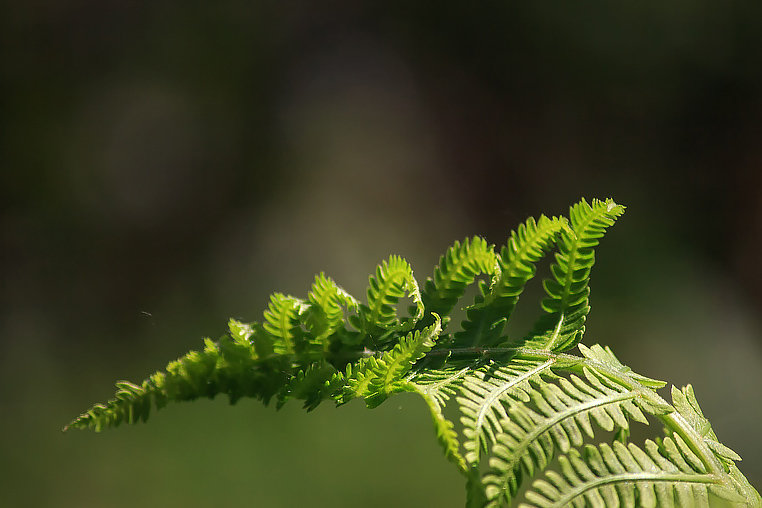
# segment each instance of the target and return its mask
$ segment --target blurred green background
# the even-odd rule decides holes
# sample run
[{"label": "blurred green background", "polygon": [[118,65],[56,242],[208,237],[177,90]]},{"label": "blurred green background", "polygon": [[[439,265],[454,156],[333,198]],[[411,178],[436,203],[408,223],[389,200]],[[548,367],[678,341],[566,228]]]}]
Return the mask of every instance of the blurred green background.
[{"label": "blurred green background", "polygon": [[[375,264],[393,252],[406,256],[422,281],[451,241],[477,233],[500,245],[512,227],[529,215],[563,212],[580,197],[613,197],[630,208],[599,249],[586,343],[607,342],[633,369],[680,385],[691,382],[720,439],[743,455],[742,469],[757,488],[762,487],[762,292],[762,3],[737,1],[619,2],[322,2],[58,2],[34,0],[0,6],[0,498],[0,505],[16,507],[238,506],[462,506],[462,480],[440,454],[424,404],[414,397],[399,396],[370,412],[359,402],[337,409],[326,405],[307,415],[295,403],[278,412],[247,400],[230,407],[223,399],[176,405],[154,415],[151,423],[100,434],[59,432],[62,426],[92,403],[110,398],[114,379],[138,380],[223,329],[228,318],[258,319],[272,290],[305,295],[314,273],[323,270],[359,297]],[[537,304],[527,297],[520,314],[531,320]]]}]

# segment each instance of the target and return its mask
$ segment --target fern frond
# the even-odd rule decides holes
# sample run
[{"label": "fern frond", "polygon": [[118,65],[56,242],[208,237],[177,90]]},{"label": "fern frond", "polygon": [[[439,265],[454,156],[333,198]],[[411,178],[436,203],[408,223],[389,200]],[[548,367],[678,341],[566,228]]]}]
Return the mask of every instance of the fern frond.
[{"label": "fern frond", "polygon": [[[120,381],[114,398],[81,414],[66,428],[104,428],[146,420],[154,407],[158,409],[171,402],[226,394],[232,404],[243,396],[276,401],[278,408],[291,399],[303,400],[307,411],[330,399],[339,405],[360,397],[372,409],[397,392],[417,392],[427,404],[441,448],[466,479],[468,508],[497,507],[517,501],[523,487],[532,482],[523,507],[705,506],[717,496],[732,505],[762,508],[762,499],[736,466],[740,456],[720,442],[700,408],[692,387],[672,388],[672,405],[654,391],[667,383],[632,372],[608,347],[579,345],[580,356],[562,353],[580,342],[589,308],[589,277],[599,239],[625,209],[610,200],[578,203],[571,208],[571,218],[531,218],[515,230],[499,254],[479,236],[452,244],[421,291],[408,262],[395,255],[382,262],[370,277],[366,303],[361,304],[322,273],[317,275],[305,300],[275,292],[271,297],[262,322],[228,321],[228,334],[215,341],[205,338],[203,350],[189,352],[139,384]],[[535,275],[536,264],[554,244],[559,248],[545,283],[544,315],[527,338],[514,345],[506,341],[503,330],[527,282]],[[440,339],[449,314],[471,284],[482,274],[487,274],[459,332]],[[664,436],[637,446],[629,440],[631,422],[649,423],[647,417],[663,423]],[[597,428],[616,434],[612,445],[602,443]],[[397,311],[401,299],[413,300],[407,316]]]},{"label": "fern frond", "polygon": [[629,419],[648,424],[642,410],[642,390],[619,385],[597,372],[584,367],[584,379],[571,375],[568,379],[561,377],[554,383],[533,379],[534,389],[527,403],[513,404],[499,423],[500,433],[495,437],[496,444],[491,450],[490,471],[483,479],[488,500],[496,506],[501,497],[510,502],[516,494],[524,475],[531,477],[538,471],[543,471],[556,455],[556,450],[566,453],[584,443],[585,438],[595,438],[591,421],[604,430],[629,429]]},{"label": "fern frond", "polygon": [[535,275],[536,270],[535,266],[552,244],[557,234],[566,224],[566,219],[556,217],[550,218],[542,215],[536,222],[532,217],[512,232],[507,243],[502,249],[498,259],[499,271],[489,287],[482,285],[482,294],[477,296],[476,303],[467,310],[467,318],[462,324],[463,330],[455,334],[455,347],[491,346],[503,342],[502,331],[518,301],[526,283]]},{"label": "fern frond", "polygon": [[419,391],[419,385],[412,383],[408,386],[421,395],[426,402],[431,414],[436,436],[438,441],[442,447],[446,458],[455,464],[462,473],[466,473],[467,467],[465,460],[460,452],[460,443],[452,421],[445,417],[443,411],[444,404],[439,403],[437,398],[429,393]]},{"label": "fern frond", "polygon": [[275,354],[292,355],[299,349],[297,342],[302,338],[298,317],[304,301],[277,292],[272,295],[267,309],[264,313],[263,329],[272,337],[272,347]]},{"label": "fern frond", "polygon": [[506,366],[492,363],[486,367],[470,373],[463,382],[459,395],[456,399],[462,415],[460,420],[464,427],[464,436],[463,445],[466,451],[466,459],[469,464],[479,464],[481,450],[487,453],[496,440],[496,435],[502,430],[501,421],[507,417],[507,406],[519,401],[529,402],[532,391],[531,381],[542,382],[542,377],[555,377],[550,370],[555,360],[537,361],[527,361],[517,360]]},{"label": "fern frond", "polygon": [[577,346],[584,357],[595,361],[609,369],[613,370],[622,375],[625,375],[646,387],[658,389],[666,386],[666,382],[649,378],[634,372],[631,368],[621,363],[608,346],[604,347],[596,344],[588,348],[588,347],[581,343]]},{"label": "fern frond", "polygon": [[494,251],[494,246],[488,244],[485,239],[477,236],[470,239],[465,239],[462,243],[457,241],[441,257],[432,277],[427,280],[422,291],[422,298],[428,318],[433,312],[443,317],[448,316],[469,285],[473,283],[476,277],[481,274],[495,275],[499,269],[497,265],[497,256]]},{"label": "fern frond", "polygon": [[325,361],[319,361],[310,365],[305,369],[297,371],[288,381],[279,392],[277,396],[277,408],[282,407],[289,399],[304,399],[304,409],[309,411],[313,410],[324,400],[330,397],[344,386],[344,379],[331,364]]},{"label": "fern frond", "polygon": [[641,507],[709,507],[709,493],[728,501],[745,503],[745,499],[726,483],[724,478],[700,469],[689,468],[679,457],[653,441],[647,439],[644,450],[631,443],[625,445],[617,441],[610,446],[604,443],[598,446],[586,445],[583,454],[576,449],[570,450],[569,454],[559,458],[560,472],[547,471],[544,479],[536,480],[526,495],[527,503],[520,504],[520,508],[559,508],[569,506],[584,506],[605,507],[610,506]]},{"label": "fern frond", "polygon": [[345,309],[349,312],[357,311],[359,304],[352,296],[340,287],[330,278],[321,273],[316,276],[307,299],[309,304],[303,315],[302,319],[311,337],[310,342],[316,347],[321,347],[326,351],[330,346],[332,334],[337,334],[342,342],[355,342],[347,337],[354,337],[345,328]]},{"label": "fern frond", "polygon": [[345,393],[342,403],[356,397],[363,397],[369,408],[375,407],[382,403],[391,394],[402,391],[415,391],[403,377],[411,370],[412,366],[426,354],[434,345],[437,338],[441,332],[441,321],[438,315],[434,314],[435,322],[430,326],[422,330],[411,331],[391,350],[384,353],[378,358],[367,358],[358,362],[357,366],[347,370]]},{"label": "fern frond", "polygon": [[[384,261],[377,267],[375,276],[369,276],[369,286],[367,290],[367,305],[363,304],[359,305],[359,316],[353,316],[352,323],[355,327],[365,332],[373,341],[382,345],[396,332],[408,332],[423,317],[424,309],[419,288],[410,265],[400,256],[392,255],[389,259]],[[398,319],[396,307],[400,299],[407,296],[413,299],[415,310],[412,316],[403,320]]]},{"label": "fern frond", "polygon": [[138,385],[125,381],[116,382],[117,390],[114,398],[105,404],[98,404],[75,419],[66,428],[90,428],[98,431],[125,423],[134,423],[147,420],[152,406],[162,408],[170,401],[187,401],[202,397],[212,398],[218,394],[227,394],[232,403],[244,396],[258,398],[267,403],[283,386],[289,380],[288,367],[277,359],[260,359],[252,346],[243,345],[224,336],[218,343],[206,338],[204,351],[191,351],[179,359],[169,363],[164,371],[158,371]]},{"label": "fern frond", "polygon": [[595,260],[594,249],[605,232],[624,211],[624,207],[609,199],[602,201],[593,198],[591,205],[583,199],[570,209],[570,226],[562,229],[558,240],[559,252],[555,255],[556,261],[551,267],[552,278],[544,280],[543,284],[547,297],[542,302],[542,309],[549,314],[540,319],[527,342],[527,346],[554,351],[564,351],[573,347],[580,341],[584,332],[584,325],[589,309],[589,275]]}]

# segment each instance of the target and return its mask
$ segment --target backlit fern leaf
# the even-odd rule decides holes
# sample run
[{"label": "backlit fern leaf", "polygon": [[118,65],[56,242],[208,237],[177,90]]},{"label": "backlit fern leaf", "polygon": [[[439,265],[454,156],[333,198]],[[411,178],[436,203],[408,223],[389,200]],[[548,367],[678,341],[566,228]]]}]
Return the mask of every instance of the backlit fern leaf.
[{"label": "backlit fern leaf", "polygon": [[356,339],[358,334],[350,334],[345,327],[345,309],[349,312],[357,311],[359,303],[349,294],[337,285],[333,280],[321,273],[315,277],[311,290],[307,298],[309,305],[303,313],[302,320],[309,331],[310,342],[315,346],[326,350],[330,347],[331,335],[338,333],[339,339],[345,342],[352,342],[349,337]]},{"label": "backlit fern leaf", "polygon": [[576,345],[582,338],[586,317],[589,312],[589,282],[590,272],[595,260],[594,249],[605,232],[624,211],[624,207],[610,199],[603,201],[593,199],[591,205],[584,199],[570,208],[570,226],[562,229],[558,240],[559,252],[555,255],[556,262],[551,265],[552,278],[543,281],[543,286],[548,296],[542,302],[542,309],[548,313],[537,324],[527,345],[554,351],[564,351]]},{"label": "backlit fern leaf", "polygon": [[268,308],[264,313],[263,329],[269,333],[273,340],[273,349],[276,354],[287,355],[295,354],[300,349],[298,342],[301,338],[301,332],[298,318],[303,302],[296,298],[279,293],[275,293],[271,296]]},{"label": "backlit fern leaf", "polygon": [[[598,446],[586,445],[583,452],[573,449],[566,455],[559,458],[560,472],[547,471],[544,478],[535,481],[520,508],[559,508],[569,506],[580,507],[584,506],[601,507],[613,506],[636,507],[710,507],[710,494],[734,503],[746,503],[746,499],[737,492],[723,476],[713,474],[701,468],[691,469],[680,456],[666,447],[651,440],[646,440],[644,450],[631,443],[625,445],[615,440],[611,446],[605,443]],[[665,438],[665,443],[670,443],[670,438]]]},{"label": "backlit fern leaf", "polygon": [[529,401],[533,391],[531,380],[541,381],[542,377],[554,377],[551,369],[554,359],[542,361],[517,360],[506,366],[494,363],[469,373],[460,388],[459,394],[456,400],[462,415],[460,419],[464,427],[463,445],[466,451],[465,458],[469,464],[479,464],[481,451],[488,452],[496,440],[496,434],[502,430],[501,420],[507,417],[507,406],[518,401]]},{"label": "backlit fern leaf", "polygon": [[522,476],[533,477],[536,471],[544,470],[556,455],[556,450],[566,454],[573,448],[582,446],[586,438],[595,438],[591,421],[604,430],[629,429],[629,418],[644,424],[648,423],[640,407],[650,412],[651,406],[641,402],[644,389],[626,387],[615,383],[591,369],[584,368],[584,379],[571,374],[568,379],[561,377],[555,382],[534,381],[529,403],[519,403],[511,405],[507,412],[507,416],[499,422],[501,430],[495,439],[497,443],[491,450],[490,471],[483,480],[488,500],[496,506],[502,496],[509,503],[517,493]]},{"label": "backlit fern leaf", "polygon": [[177,360],[170,362],[164,370],[153,374],[139,385],[123,381],[118,382],[115,398],[104,404],[96,405],[69,424],[66,428],[91,428],[97,431],[124,423],[133,423],[147,420],[152,406],[160,408],[170,401],[187,401],[202,397],[212,398],[218,394],[227,394],[232,403],[244,396],[258,398],[267,403],[289,380],[288,366],[278,358],[260,359],[253,347],[240,344],[224,336],[218,343],[206,338],[204,351],[191,351]]},{"label": "backlit fern leaf", "polygon": [[490,286],[483,285],[474,305],[467,309],[467,318],[462,324],[463,330],[455,334],[455,347],[466,347],[482,345],[495,345],[503,341],[502,331],[518,301],[526,283],[535,275],[535,265],[552,245],[556,235],[566,223],[566,219],[541,215],[536,222],[532,217],[512,232],[508,241],[502,249],[498,259],[499,271]]},{"label": "backlit fern leaf", "polygon": [[356,397],[363,397],[368,407],[376,407],[392,394],[397,392],[410,390],[408,383],[403,377],[411,370],[413,365],[430,351],[441,331],[441,322],[439,316],[434,314],[435,322],[423,330],[416,330],[409,333],[391,350],[386,352],[378,358],[371,357],[360,361],[357,366],[347,372],[344,402]]},{"label": "backlit fern leaf", "polygon": [[463,295],[468,285],[473,283],[477,275],[482,274],[495,275],[499,269],[497,265],[497,257],[494,251],[494,246],[489,245],[483,238],[477,236],[460,242],[456,241],[441,258],[432,278],[426,281],[422,295],[422,299],[428,316],[435,313],[441,316],[446,316],[451,312],[456,303]]},{"label": "backlit fern leaf", "polygon": [[[424,309],[419,288],[411,267],[404,259],[393,254],[389,259],[384,261],[377,267],[375,276],[369,276],[369,286],[367,290],[367,304],[359,305],[359,316],[353,316],[353,325],[367,334],[375,341],[380,344],[385,342],[395,332],[405,332],[409,330],[423,317]],[[408,295],[413,299],[415,311],[413,316],[402,320],[398,319],[396,307],[400,299]]]}]

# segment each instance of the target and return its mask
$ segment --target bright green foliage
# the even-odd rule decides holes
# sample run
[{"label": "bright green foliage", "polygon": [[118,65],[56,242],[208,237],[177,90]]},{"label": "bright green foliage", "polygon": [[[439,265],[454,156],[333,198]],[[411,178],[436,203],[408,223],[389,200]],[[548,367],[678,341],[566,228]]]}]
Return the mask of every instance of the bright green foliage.
[{"label": "bright green foliage", "polygon": [[302,341],[302,336],[297,318],[301,307],[303,303],[299,299],[278,293],[274,293],[271,297],[268,308],[264,313],[263,328],[274,338],[273,349],[275,354],[284,355],[294,355],[298,349],[300,353],[308,349]]},{"label": "bright green foliage", "polygon": [[371,357],[360,360],[353,369],[352,363],[347,366],[346,383],[343,396],[339,401],[344,403],[355,397],[363,397],[369,408],[376,407],[390,395],[397,392],[406,391],[409,383],[403,378],[411,369],[413,365],[430,351],[441,331],[440,317],[434,313],[435,323],[421,331],[412,331],[390,350],[383,353],[379,358]]},{"label": "bright green foliage", "polygon": [[[589,310],[589,280],[597,242],[625,209],[610,200],[581,201],[570,209],[570,218],[541,216],[521,224],[498,254],[484,239],[476,237],[452,244],[421,291],[408,263],[396,255],[383,262],[369,279],[366,303],[360,303],[323,274],[317,275],[306,300],[274,293],[260,323],[229,320],[229,333],[215,341],[205,338],[203,351],[191,351],[139,384],[118,381],[115,398],[80,415],[67,428],[101,429],[146,420],[152,407],[160,408],[169,402],[226,394],[232,403],[244,396],[282,405],[292,399],[303,400],[308,411],[327,399],[340,405],[359,397],[372,409],[397,392],[419,393],[430,410],[435,432],[445,454],[466,479],[466,504],[470,507],[518,505],[524,507],[643,507],[743,506],[762,507],[762,499],[736,466],[740,456],[720,443],[699,406],[692,387],[673,388],[671,404],[655,392],[667,383],[639,375],[620,362],[608,347],[580,344]],[[506,338],[504,330],[527,282],[535,275],[537,262],[555,246],[557,250],[549,278],[542,283],[547,295],[542,304],[545,314],[527,337]],[[481,275],[486,275],[460,329],[448,334],[443,329],[468,288]],[[629,438],[631,426],[655,421],[664,427],[663,435],[636,444]],[[578,344],[580,356],[564,353]]]},{"label": "bright green foliage", "polygon": [[309,305],[306,309],[305,324],[312,342],[321,345],[324,349],[330,345],[330,336],[344,329],[344,309],[355,312],[360,304],[354,298],[339,287],[329,278],[321,273],[316,277],[308,297]]},{"label": "bright green foliage", "polygon": [[439,265],[435,269],[433,279],[428,279],[425,284],[422,299],[428,316],[434,313],[441,315],[448,315],[453,309],[458,301],[463,295],[468,285],[472,284],[478,274],[486,274],[493,276],[499,271],[494,246],[488,245],[487,241],[480,237],[474,237],[461,242],[455,242],[440,259]]},{"label": "bright green foliage", "polygon": [[[370,337],[373,344],[379,346],[388,344],[394,333],[410,330],[423,315],[424,309],[419,288],[411,267],[404,259],[393,254],[389,259],[384,261],[377,267],[375,276],[369,276],[369,286],[367,292],[367,304],[359,304],[359,314],[351,319],[352,324]],[[398,317],[396,307],[400,299],[406,296],[410,296],[415,304],[415,311],[413,316],[402,320]]]},{"label": "bright green foliage", "polygon": [[507,244],[502,249],[498,261],[498,270],[491,284],[481,286],[481,294],[477,296],[475,304],[467,309],[467,320],[462,323],[463,330],[455,334],[455,343],[458,347],[483,345],[487,346],[499,344],[503,340],[502,331],[518,301],[526,283],[535,275],[535,265],[550,247],[558,233],[567,223],[565,218],[548,218],[541,214],[539,220],[529,219],[516,230],[512,232]]},{"label": "bright green foliage", "polygon": [[586,445],[581,453],[578,449],[571,449],[568,455],[559,457],[560,472],[547,471],[544,479],[536,480],[526,495],[527,503],[521,503],[520,508],[545,508],[571,506],[590,506],[597,507],[616,506],[635,507],[710,506],[709,492],[730,502],[745,503],[746,499],[742,495],[705,469],[699,461],[695,467],[687,462],[682,448],[677,447],[671,438],[665,436],[661,446],[651,440],[645,440],[645,451],[631,442],[626,445],[615,440],[611,445],[603,443],[598,446]]},{"label": "bright green foliage", "polygon": [[579,343],[584,333],[584,323],[590,310],[589,301],[589,277],[595,258],[594,249],[607,230],[624,211],[624,207],[609,199],[605,201],[594,199],[591,205],[584,199],[570,209],[570,226],[566,225],[561,231],[557,243],[559,250],[555,257],[557,262],[551,265],[552,278],[543,281],[543,286],[548,296],[542,302],[542,307],[548,314],[539,320],[526,346],[555,351],[564,351]]}]

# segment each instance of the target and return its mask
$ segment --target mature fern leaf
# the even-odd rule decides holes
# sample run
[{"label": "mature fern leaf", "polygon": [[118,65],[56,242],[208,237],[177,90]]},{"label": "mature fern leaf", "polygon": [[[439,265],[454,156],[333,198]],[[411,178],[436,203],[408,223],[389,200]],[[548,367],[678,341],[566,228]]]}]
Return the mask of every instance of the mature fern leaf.
[{"label": "mature fern leaf", "polygon": [[704,442],[723,463],[726,467],[736,461],[740,461],[741,457],[734,451],[719,442],[708,420],[704,416],[696,398],[693,388],[690,384],[680,390],[673,386],[672,389],[672,398],[674,407],[681,416],[686,419],[693,429],[703,438]]},{"label": "mature fern leaf", "polygon": [[653,441],[647,439],[644,450],[631,443],[625,445],[617,441],[610,446],[604,443],[598,446],[586,445],[583,454],[576,449],[570,450],[569,455],[559,457],[560,472],[547,471],[544,479],[536,480],[526,495],[527,503],[520,504],[520,508],[544,508],[572,506],[608,507],[613,506],[640,507],[709,507],[709,494],[734,502],[745,503],[745,499],[721,476],[703,470],[688,467],[684,460]]},{"label": "mature fern leaf", "polygon": [[494,246],[490,245],[483,238],[476,236],[461,242],[456,241],[441,258],[432,278],[427,279],[423,289],[422,296],[427,318],[435,313],[443,317],[449,315],[456,303],[463,295],[468,285],[472,284],[478,274],[486,274],[493,276],[499,271]]},{"label": "mature fern leaf", "polygon": [[467,318],[462,324],[463,330],[455,334],[455,347],[489,346],[503,342],[502,331],[516,305],[525,285],[535,274],[535,266],[552,244],[556,235],[566,225],[566,219],[554,217],[549,219],[542,214],[537,221],[531,218],[512,232],[507,244],[502,248],[498,259],[499,271],[489,288],[482,286],[482,294],[477,296],[477,302],[467,310]]},{"label": "mature fern leaf", "polygon": [[463,445],[466,451],[466,460],[471,464],[479,463],[481,449],[486,453],[495,442],[497,433],[502,430],[501,421],[507,417],[506,406],[522,401],[529,401],[533,392],[531,381],[542,383],[542,377],[555,377],[551,370],[554,360],[528,361],[515,360],[505,367],[495,363],[469,373],[461,387],[460,393],[456,400],[462,413],[461,420],[464,437]]},{"label": "mature fern leaf", "polygon": [[[727,473],[735,490],[752,506],[762,506],[762,498],[734,463],[742,459],[735,451],[720,443],[709,422],[703,414],[691,385],[687,385],[681,389],[672,388],[672,401],[677,413],[701,436],[703,443],[722,465],[723,470]],[[673,431],[672,436],[682,451],[688,445],[680,446],[683,441]],[[692,455],[685,452],[686,457]]]},{"label": "mature fern leaf", "polygon": [[666,386],[666,382],[649,378],[634,372],[630,367],[622,364],[608,346],[604,347],[596,344],[588,348],[588,347],[580,343],[578,347],[583,356],[599,363],[599,364],[620,374],[628,376],[644,386],[657,389]]},{"label": "mature fern leaf", "polygon": [[590,272],[595,260],[594,249],[605,232],[624,211],[624,207],[609,199],[602,201],[594,199],[590,205],[585,199],[571,207],[570,214],[571,227],[562,228],[558,244],[560,249],[556,256],[556,262],[551,266],[552,278],[544,280],[543,286],[548,296],[542,301],[542,307],[548,314],[538,322],[527,345],[533,347],[547,349],[553,351],[564,351],[576,345],[582,338],[586,317],[589,312],[589,280]]},{"label": "mature fern leaf", "polygon": [[555,382],[546,382],[537,379],[533,380],[534,388],[527,404],[521,403],[513,404],[499,423],[501,430],[495,439],[497,444],[491,449],[490,471],[483,479],[488,499],[494,505],[499,504],[500,497],[509,503],[516,494],[523,476],[533,477],[536,471],[544,470],[556,454],[556,449],[564,453],[583,445],[585,438],[594,438],[592,421],[606,431],[629,428],[629,419],[648,424],[641,408],[649,411],[652,407],[641,402],[644,393],[642,388],[621,386],[592,369],[584,368],[584,380],[572,374],[568,379],[561,377]]}]

